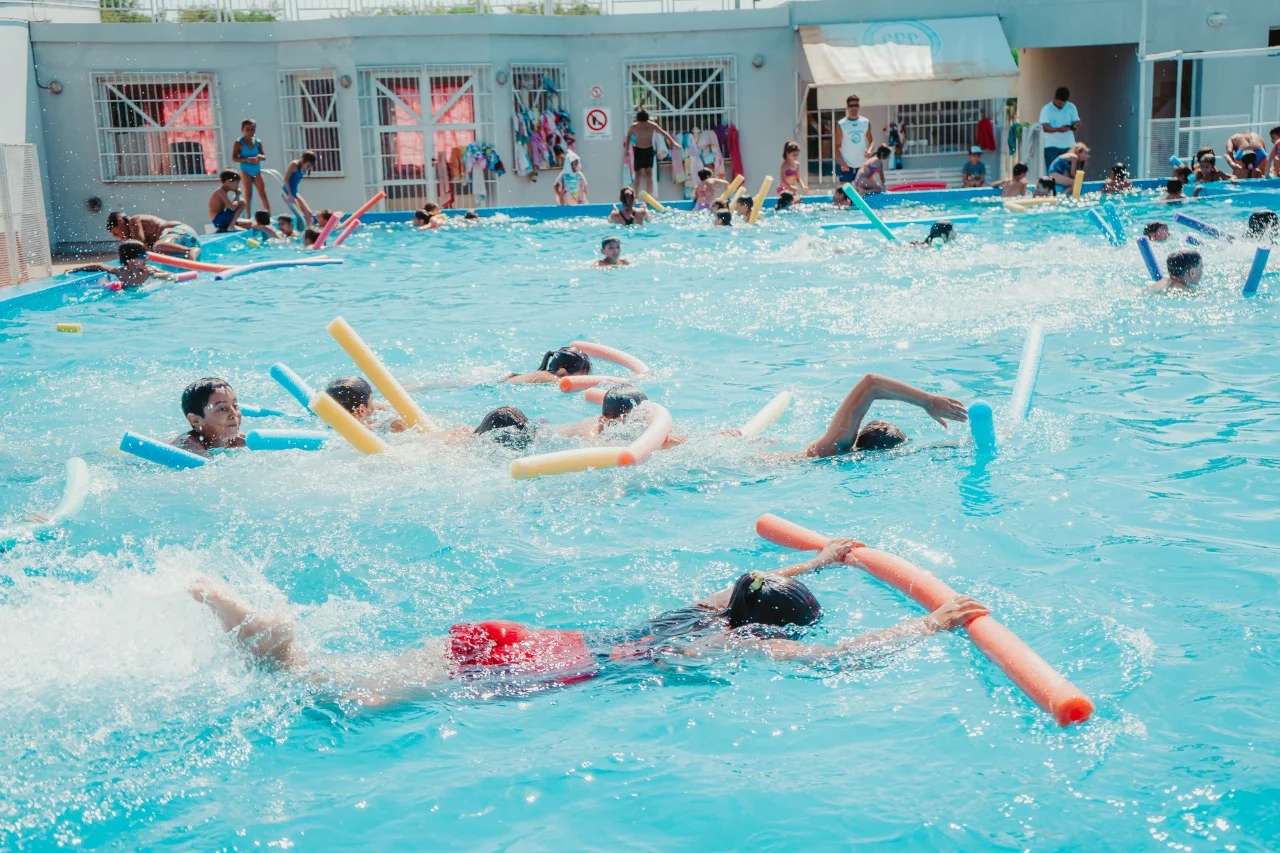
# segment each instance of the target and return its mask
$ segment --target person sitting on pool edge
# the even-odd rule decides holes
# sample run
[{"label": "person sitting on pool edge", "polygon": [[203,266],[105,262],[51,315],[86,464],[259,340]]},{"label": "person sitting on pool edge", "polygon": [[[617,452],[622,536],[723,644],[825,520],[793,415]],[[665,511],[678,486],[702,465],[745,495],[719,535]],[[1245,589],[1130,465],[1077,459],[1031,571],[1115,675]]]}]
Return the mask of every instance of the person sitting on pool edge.
[{"label": "person sitting on pool edge", "polygon": [[184,389],[181,398],[182,411],[191,427],[189,431],[173,439],[171,443],[179,448],[204,456],[214,449],[245,448],[245,437],[240,431],[242,419],[235,393],[229,384],[220,378],[206,377],[193,382]]},{"label": "person sitting on pool edge", "polygon": [[400,417],[389,419],[375,417],[376,413],[389,411],[389,406],[373,401],[373,388],[362,376],[350,375],[334,379],[326,386],[325,392],[368,428],[379,430],[385,429],[395,433],[407,431],[408,426]]},{"label": "person sitting on pool edge", "polygon": [[102,272],[114,276],[121,284],[115,289],[139,287],[152,277],[163,280],[173,280],[177,278],[176,274],[152,267],[147,264],[148,253],[146,247],[141,242],[133,240],[125,240],[118,246],[119,267],[112,268],[101,264],[94,264],[70,270],[70,272]]},{"label": "person sitting on pool edge", "polygon": [[588,355],[573,347],[562,347],[556,350],[546,352],[539,367],[531,372],[519,374],[513,373],[507,376],[503,381],[509,384],[536,384],[558,382],[560,378],[567,376],[587,375],[591,373],[592,363]]},{"label": "person sitting on pool edge", "polygon": [[1168,224],[1162,221],[1155,221],[1145,224],[1143,234],[1152,242],[1163,242],[1168,240],[1170,236]]},{"label": "person sitting on pool edge", "polygon": [[[689,606],[659,615],[634,628],[606,630],[539,629],[504,620],[453,624],[442,639],[428,640],[388,661],[373,662],[359,654],[328,658],[325,668],[314,667],[314,674],[343,699],[371,708],[411,699],[414,693],[452,681],[519,676],[541,678],[544,686],[565,686],[597,676],[605,665],[672,657],[704,657],[719,653],[759,653],[777,660],[812,662],[842,658],[868,658],[962,626],[991,611],[969,596],[956,596],[926,616],[905,621],[889,628],[869,632],[826,646],[793,639],[799,631],[818,622],[823,612],[818,600],[798,576],[844,562],[851,551],[862,544],[850,539],[835,539],[812,560],[768,571],[742,573],[730,586]],[[297,620],[276,610],[256,612],[230,588],[201,576],[188,588],[193,598],[213,612],[221,632],[230,635],[252,659],[277,669],[297,671],[313,668],[297,641]],[[341,680],[335,679],[334,670],[345,673]]]},{"label": "person sitting on pool edge", "polygon": [[602,240],[600,252],[604,256],[593,264],[599,268],[624,266],[629,265],[629,261],[621,257],[621,241],[615,237],[607,237]]},{"label": "person sitting on pool edge", "polygon": [[1150,288],[1155,291],[1188,291],[1201,280],[1203,273],[1202,257],[1197,251],[1185,250],[1172,253],[1166,259],[1167,276],[1159,281],[1152,284]]}]

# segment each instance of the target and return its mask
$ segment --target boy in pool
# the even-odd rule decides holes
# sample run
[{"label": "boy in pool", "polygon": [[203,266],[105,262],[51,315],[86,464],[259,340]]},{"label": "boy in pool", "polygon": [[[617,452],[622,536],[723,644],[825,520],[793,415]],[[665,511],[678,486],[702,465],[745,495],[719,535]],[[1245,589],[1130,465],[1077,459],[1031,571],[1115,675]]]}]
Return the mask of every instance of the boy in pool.
[{"label": "boy in pool", "polygon": [[272,227],[270,213],[265,210],[259,210],[254,213],[253,218],[253,223],[249,229],[259,233],[263,239],[281,239],[281,233]]},{"label": "boy in pool", "polygon": [[934,245],[934,240],[940,240],[940,245],[945,244],[950,242],[954,233],[954,226],[952,222],[948,220],[939,220],[931,225],[930,232],[924,241],[912,241],[909,245],[916,246],[930,246]]},{"label": "boy in pool", "polygon": [[208,203],[208,213],[216,232],[223,233],[240,229],[237,222],[238,213],[246,206],[244,200],[239,197],[240,174],[231,170],[224,170],[219,174],[220,187],[212,193]]},{"label": "boy in pool", "polygon": [[443,214],[437,204],[429,202],[421,209],[414,212],[414,227],[418,230],[432,230],[438,228],[447,221],[447,216]]},{"label": "boy in pool", "polygon": [[1012,177],[999,180],[992,183],[991,187],[1001,187],[1001,198],[1017,198],[1026,194],[1028,184],[1027,177],[1029,169],[1025,163],[1018,163],[1013,167]]},{"label": "boy in pool", "polygon": [[141,242],[134,240],[125,240],[120,245],[118,251],[120,266],[115,269],[99,264],[82,267],[72,270],[72,272],[102,272],[110,274],[119,280],[121,288],[131,288],[139,286],[152,277],[164,280],[176,279],[177,275],[147,265],[147,249]]},{"label": "boy in pool", "polygon": [[364,378],[356,375],[349,375],[332,380],[325,388],[325,392],[358,420],[371,429],[386,430],[396,433],[407,431],[408,426],[401,418],[395,417],[389,420],[375,417],[375,413],[388,411],[388,407],[373,400],[373,389]]},{"label": "boy in pool", "polygon": [[1032,198],[1038,198],[1051,197],[1056,195],[1056,185],[1053,179],[1049,177],[1043,177],[1038,180],[1036,187],[1032,193]]},{"label": "boy in pool", "polygon": [[[644,392],[632,385],[619,385],[609,388],[606,392],[602,403],[601,414],[569,425],[554,428],[560,436],[593,439],[600,438],[608,431],[630,420],[633,412],[639,417],[647,414],[648,407],[642,406],[648,399]],[[684,443],[686,438],[671,432],[660,449],[669,449]]]},{"label": "boy in pool", "polygon": [[280,239],[286,240],[291,239],[295,236],[294,223],[294,219],[292,215],[282,215],[277,217],[276,222],[276,228]]},{"label": "boy in pool", "polygon": [[602,258],[596,261],[594,265],[599,268],[624,266],[629,265],[629,261],[621,257],[621,241],[615,237],[607,237],[602,240],[601,249]]},{"label": "boy in pool", "polygon": [[1150,288],[1155,291],[1188,291],[1201,280],[1203,273],[1202,258],[1198,252],[1187,250],[1172,253],[1167,257],[1166,264],[1168,275],[1159,281],[1152,284]]},{"label": "boy in pool", "polygon": [[220,378],[206,377],[192,383],[184,389],[181,399],[182,411],[191,427],[188,432],[173,439],[171,443],[180,448],[201,455],[209,455],[209,451],[216,448],[243,448],[245,444],[244,435],[239,431],[242,419],[235,394],[229,384]]},{"label": "boy in pool", "polygon": [[717,201],[713,204],[720,206],[712,209],[713,217],[713,227],[732,227],[733,221],[733,217],[732,213],[724,202]]},{"label": "boy in pool", "polygon": [[148,214],[138,214],[131,216],[119,211],[111,211],[107,218],[106,227],[115,239],[121,241],[133,239],[142,243],[151,251],[195,259],[199,258],[200,248],[199,240],[194,229],[182,222],[167,220]]},{"label": "boy in pool", "polygon": [[1277,238],[1280,234],[1280,217],[1272,210],[1259,210],[1251,213],[1247,222],[1245,235],[1246,239],[1275,243]]},{"label": "boy in pool", "polygon": [[711,170],[703,168],[698,171],[699,183],[695,190],[693,199],[695,210],[710,209],[713,204],[729,185],[728,181],[715,178]]},{"label": "boy in pool", "polygon": [[303,239],[304,247],[309,247],[313,245],[319,240],[320,232],[318,229],[309,227],[303,232]]},{"label": "boy in pool", "polygon": [[1171,179],[1167,181],[1165,195],[1158,201],[1164,203],[1181,203],[1187,200],[1183,193],[1184,183],[1177,179]]},{"label": "boy in pool", "polygon": [[1112,167],[1110,175],[1104,182],[1102,192],[1107,194],[1123,192],[1132,188],[1132,183],[1126,166],[1122,163],[1115,163]]},{"label": "boy in pool", "polygon": [[1144,227],[1144,235],[1150,242],[1163,242],[1168,240],[1170,236],[1169,228],[1166,222],[1159,221],[1148,222]]}]

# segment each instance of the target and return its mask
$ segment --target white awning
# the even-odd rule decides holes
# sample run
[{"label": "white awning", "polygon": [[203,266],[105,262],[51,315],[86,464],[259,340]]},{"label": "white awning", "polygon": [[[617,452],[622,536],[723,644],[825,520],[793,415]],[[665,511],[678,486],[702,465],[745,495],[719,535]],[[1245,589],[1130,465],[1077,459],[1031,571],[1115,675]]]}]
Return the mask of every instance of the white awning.
[{"label": "white awning", "polygon": [[799,27],[802,44],[821,109],[844,109],[847,95],[858,94],[863,106],[921,103],[949,100],[973,100],[1016,96],[1018,70],[997,16],[881,22]]}]

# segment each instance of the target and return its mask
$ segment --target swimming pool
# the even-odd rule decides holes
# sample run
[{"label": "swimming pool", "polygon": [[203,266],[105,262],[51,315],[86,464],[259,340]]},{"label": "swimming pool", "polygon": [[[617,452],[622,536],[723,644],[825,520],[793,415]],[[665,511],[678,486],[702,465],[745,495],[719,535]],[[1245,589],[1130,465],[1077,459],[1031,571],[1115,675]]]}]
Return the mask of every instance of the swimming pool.
[{"label": "swimming pool", "polygon": [[[1276,277],[1252,300],[1238,294],[1250,247],[1211,244],[1199,298],[1150,298],[1137,251],[1110,248],[1077,210],[1008,215],[993,203],[913,207],[911,215],[981,213],[945,250],[890,248],[872,231],[819,229],[843,215],[815,208],[749,228],[717,229],[683,214],[623,235],[630,269],[588,268],[607,226],[593,220],[499,221],[423,234],[389,224],[363,229],[335,254],[347,264],[107,294],[89,291],[10,306],[1,313],[4,409],[0,416],[0,513],[7,521],[57,501],[66,457],[84,456],[93,480],[86,509],[55,538],[0,555],[0,849],[46,847],[381,849],[830,849],[862,844],[903,849],[1266,849],[1280,836],[1276,692],[1280,386],[1274,364]],[[464,620],[508,618],[549,627],[629,625],[711,593],[745,570],[774,568],[798,558],[756,537],[752,523],[766,511],[901,554],[976,596],[1097,703],[1087,725],[1059,730],[959,633],[935,636],[869,667],[812,668],[748,657],[615,669],[569,688],[522,693],[466,684],[383,712],[352,714],[300,680],[251,668],[185,589],[197,573],[227,579],[258,605],[294,607],[304,647],[321,652],[395,652]],[[630,350],[656,370],[643,386],[693,439],[634,468],[514,482],[505,451],[395,439],[390,453],[235,453],[197,471],[173,472],[114,452],[125,429],[167,438],[183,430],[177,396],[191,379],[219,374],[247,401],[296,414],[246,426],[309,426],[303,414],[266,373],[279,360],[316,384],[354,369],[323,326],[342,314],[405,383],[432,383],[415,397],[436,418],[466,424],[504,402],[556,423],[590,415],[581,400],[549,388],[457,383],[535,367],[544,350],[584,337]],[[904,450],[825,462],[782,462],[714,430],[739,425],[779,389],[796,393],[796,405],[765,437],[794,450],[818,436],[844,393],[870,371],[963,399],[1007,403],[1027,326],[1039,319],[1048,333],[1034,411],[987,465],[977,462],[964,430],[944,430],[908,406],[879,406],[913,438]],[[920,614],[918,606],[853,570],[833,568],[811,578],[826,615],[810,637],[824,643]],[[1195,203],[1195,216],[1238,230],[1254,198]],[[222,243],[208,259],[261,260],[294,252]],[[1137,202],[1122,209],[1130,233],[1158,209]],[[82,335],[56,334],[62,321],[82,323]]]}]

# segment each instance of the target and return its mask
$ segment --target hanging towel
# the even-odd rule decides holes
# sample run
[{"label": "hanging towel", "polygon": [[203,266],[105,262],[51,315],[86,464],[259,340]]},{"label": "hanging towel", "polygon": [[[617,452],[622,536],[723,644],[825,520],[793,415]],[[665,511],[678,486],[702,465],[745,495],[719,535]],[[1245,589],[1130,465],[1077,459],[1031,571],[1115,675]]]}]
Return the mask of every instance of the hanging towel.
[{"label": "hanging towel", "polygon": [[740,147],[740,136],[738,130],[735,125],[730,124],[726,126],[726,145],[729,159],[732,163],[732,168],[733,176],[743,175],[745,184],[745,176],[742,155]]},{"label": "hanging towel", "polygon": [[997,146],[993,121],[989,118],[984,116],[979,121],[976,128],[976,145],[986,151],[997,151]]},{"label": "hanging towel", "polygon": [[634,175],[634,148],[635,138],[633,134],[624,150],[624,156],[622,166],[622,186],[632,186],[635,180]]}]

